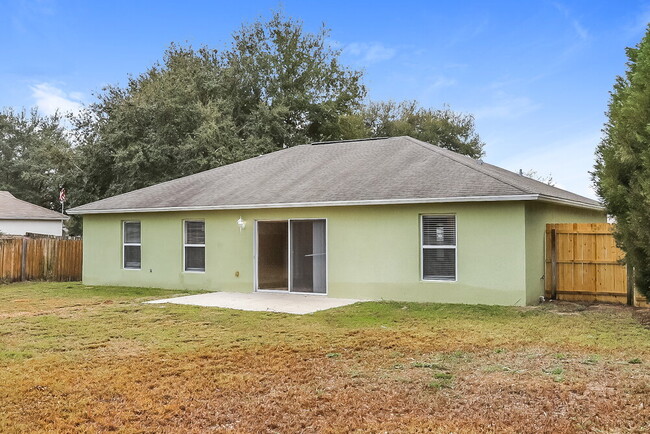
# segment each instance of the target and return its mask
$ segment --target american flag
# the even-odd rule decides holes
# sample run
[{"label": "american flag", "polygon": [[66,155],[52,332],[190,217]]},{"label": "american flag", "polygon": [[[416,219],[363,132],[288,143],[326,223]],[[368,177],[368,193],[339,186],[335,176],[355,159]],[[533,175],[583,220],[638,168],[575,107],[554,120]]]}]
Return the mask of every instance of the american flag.
[{"label": "american flag", "polygon": [[59,197],[59,201],[61,202],[65,202],[66,198],[66,192],[65,188],[62,187],[60,190]]}]

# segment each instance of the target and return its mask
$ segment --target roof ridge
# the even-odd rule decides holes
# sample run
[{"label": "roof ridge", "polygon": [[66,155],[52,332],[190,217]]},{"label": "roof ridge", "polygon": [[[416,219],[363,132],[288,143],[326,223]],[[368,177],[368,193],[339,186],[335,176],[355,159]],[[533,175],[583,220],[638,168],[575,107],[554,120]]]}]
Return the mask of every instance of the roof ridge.
[{"label": "roof ridge", "polygon": [[378,140],[397,138],[395,137],[381,136],[383,137],[372,137],[356,139],[346,139],[327,141],[312,142],[307,145],[319,145],[332,144],[341,143],[358,142]]},{"label": "roof ridge", "polygon": [[[382,203],[420,203],[467,200],[542,200],[543,193],[573,206],[602,209],[595,201],[563,190],[542,188],[542,183],[533,182],[514,173],[408,136],[396,136],[384,139],[378,138],[332,142],[332,146],[297,145],[223,166],[216,167],[200,172],[69,209],[70,214],[82,214],[100,212],[136,212],[140,210],[158,210],[241,209],[273,207],[294,207],[352,205],[366,205]],[[417,181],[423,176],[431,177],[432,182],[423,184]]]},{"label": "roof ridge", "polygon": [[[512,183],[481,168],[473,166],[457,157],[462,155],[449,150],[444,149],[436,145],[430,144],[408,136],[401,136],[418,145],[463,165],[469,168],[479,172],[494,179],[518,190],[526,194],[534,194],[530,191]],[[461,157],[472,158],[463,155]]]}]

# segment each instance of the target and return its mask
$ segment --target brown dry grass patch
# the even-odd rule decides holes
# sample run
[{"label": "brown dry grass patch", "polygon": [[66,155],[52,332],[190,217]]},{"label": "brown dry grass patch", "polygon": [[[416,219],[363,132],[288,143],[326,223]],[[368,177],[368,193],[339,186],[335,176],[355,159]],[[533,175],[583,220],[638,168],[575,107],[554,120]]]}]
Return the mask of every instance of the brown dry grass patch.
[{"label": "brown dry grass patch", "polygon": [[[0,289],[0,307],[9,298],[30,298],[31,314],[0,318],[0,430],[7,432],[374,432],[641,432],[650,430],[650,339],[650,332],[639,323],[635,311],[626,308],[546,306],[530,309],[388,303],[371,303],[304,316],[243,312],[185,306],[142,305],[144,289],[112,298],[111,288],[99,288],[89,294],[81,285],[9,285]],[[153,289],[149,296],[161,295]]]}]

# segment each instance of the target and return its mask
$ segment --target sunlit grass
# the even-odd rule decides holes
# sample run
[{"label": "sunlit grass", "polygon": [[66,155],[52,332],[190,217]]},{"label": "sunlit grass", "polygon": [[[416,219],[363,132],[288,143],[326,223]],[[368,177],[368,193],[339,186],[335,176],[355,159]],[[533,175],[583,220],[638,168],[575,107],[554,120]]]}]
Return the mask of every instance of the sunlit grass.
[{"label": "sunlit grass", "polygon": [[581,429],[627,430],[650,422],[649,406],[640,406],[649,390],[650,331],[641,325],[631,309],[615,307],[591,308],[547,305],[537,308],[529,308],[383,302],[364,303],[302,316],[177,305],[143,304],[146,300],[189,294],[193,291],[113,287],[89,287],[76,283],[42,283],[0,285],[0,431],[39,431],[109,430],[146,431],[173,430],[296,431],[344,431],[351,429],[394,431],[431,428],[442,431],[495,430],[531,431],[542,426],[553,432]]}]

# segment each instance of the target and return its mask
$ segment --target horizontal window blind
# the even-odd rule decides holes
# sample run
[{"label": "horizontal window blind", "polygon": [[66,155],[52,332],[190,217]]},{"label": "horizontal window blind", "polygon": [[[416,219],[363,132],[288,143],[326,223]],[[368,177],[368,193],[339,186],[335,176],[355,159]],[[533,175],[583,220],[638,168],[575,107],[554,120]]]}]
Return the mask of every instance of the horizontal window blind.
[{"label": "horizontal window blind", "polygon": [[422,219],[422,276],[423,280],[447,280],[452,281],[456,280],[456,221],[455,216],[429,215],[424,215]]},{"label": "horizontal window blind", "polygon": [[440,245],[455,246],[456,242],[456,237],[455,216],[422,216],[422,234],[423,238],[422,243],[425,246],[433,246]]},{"label": "horizontal window blind", "polygon": [[201,221],[186,221],[186,244],[205,244],[205,222]]},{"label": "horizontal window blind", "polygon": [[139,269],[141,266],[141,246],[129,245],[124,245],[124,268],[130,268]]},{"label": "horizontal window blind", "polygon": [[205,271],[205,247],[193,247],[185,246],[185,267],[186,271]]},{"label": "horizontal window blind", "polygon": [[123,222],[123,267],[126,269],[141,269],[141,225],[139,221],[131,221],[129,222]]},{"label": "horizontal window blind", "polygon": [[455,280],[455,269],[456,265],[454,248],[432,249],[425,248],[423,251],[423,278],[426,280]]},{"label": "horizontal window blind", "polygon": [[184,221],[184,267],[185,271],[205,271],[205,221]]},{"label": "horizontal window blind", "polygon": [[141,243],[141,227],[140,222],[124,222],[124,243]]}]

